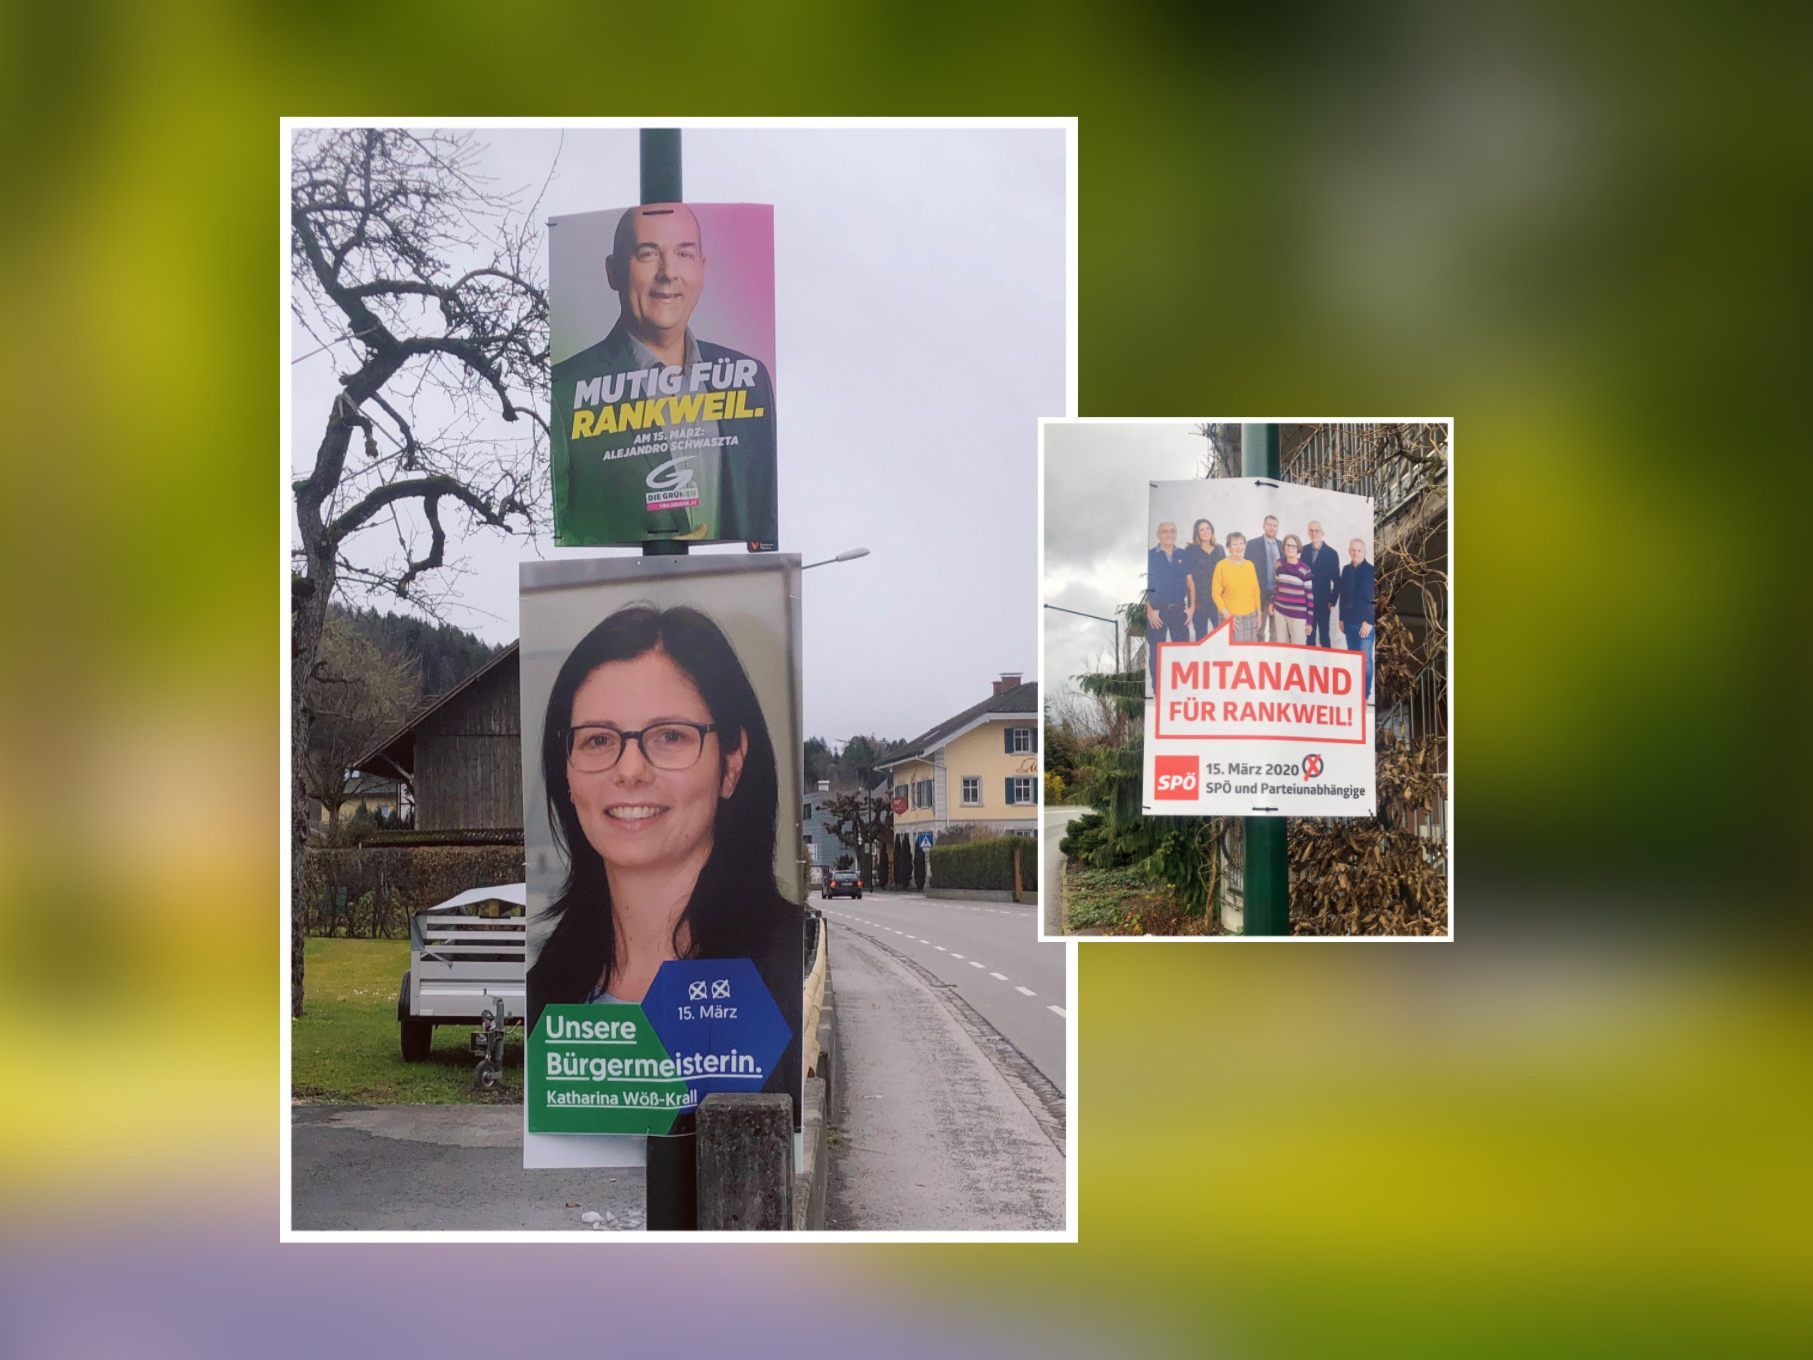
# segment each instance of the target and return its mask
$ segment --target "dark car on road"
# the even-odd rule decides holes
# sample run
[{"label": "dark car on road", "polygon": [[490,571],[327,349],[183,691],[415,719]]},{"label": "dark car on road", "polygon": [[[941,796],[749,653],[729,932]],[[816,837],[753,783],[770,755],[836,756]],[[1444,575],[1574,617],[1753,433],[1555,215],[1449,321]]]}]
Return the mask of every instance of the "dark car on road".
[{"label": "dark car on road", "polygon": [[826,873],[822,889],[822,899],[828,899],[840,896],[850,896],[859,900],[863,895],[863,886],[859,871],[853,870],[831,870]]}]

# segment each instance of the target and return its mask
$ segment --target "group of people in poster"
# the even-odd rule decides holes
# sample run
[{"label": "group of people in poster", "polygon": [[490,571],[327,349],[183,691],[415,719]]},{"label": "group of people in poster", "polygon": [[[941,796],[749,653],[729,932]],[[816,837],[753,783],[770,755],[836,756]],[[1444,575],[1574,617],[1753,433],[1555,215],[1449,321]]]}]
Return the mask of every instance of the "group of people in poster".
[{"label": "group of people in poster", "polygon": [[1331,647],[1331,612],[1338,615],[1344,648],[1364,654],[1367,696],[1370,701],[1374,647],[1374,570],[1363,539],[1353,538],[1347,546],[1347,563],[1325,539],[1322,525],[1314,519],[1307,524],[1308,545],[1295,533],[1279,536],[1278,516],[1266,515],[1260,535],[1250,540],[1242,531],[1231,531],[1219,542],[1215,526],[1206,517],[1194,520],[1189,541],[1179,549],[1177,523],[1165,520],[1157,526],[1157,544],[1148,551],[1147,643],[1198,641],[1230,619],[1235,641]]}]

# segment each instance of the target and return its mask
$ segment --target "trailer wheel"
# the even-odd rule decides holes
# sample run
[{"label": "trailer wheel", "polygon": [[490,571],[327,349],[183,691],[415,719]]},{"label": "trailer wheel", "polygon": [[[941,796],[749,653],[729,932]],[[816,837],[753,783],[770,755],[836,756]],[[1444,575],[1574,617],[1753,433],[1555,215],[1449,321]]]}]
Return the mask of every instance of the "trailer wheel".
[{"label": "trailer wheel", "polygon": [[405,1062],[418,1062],[427,1059],[431,1050],[433,1026],[431,1021],[413,1018],[409,1011],[410,973],[406,971],[401,982],[398,997],[398,1013],[402,1057]]},{"label": "trailer wheel", "polygon": [[402,1022],[400,1027],[402,1056],[405,1062],[419,1062],[428,1058],[431,1049],[433,1025],[431,1021],[411,1019]]}]

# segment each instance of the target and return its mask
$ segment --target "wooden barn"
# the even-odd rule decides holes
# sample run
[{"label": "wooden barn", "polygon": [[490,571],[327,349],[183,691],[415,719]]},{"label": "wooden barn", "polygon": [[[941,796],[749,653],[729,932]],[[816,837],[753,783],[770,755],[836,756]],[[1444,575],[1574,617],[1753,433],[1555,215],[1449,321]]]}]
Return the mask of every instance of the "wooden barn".
[{"label": "wooden barn", "polygon": [[413,790],[417,832],[514,831],[519,839],[523,828],[519,652],[514,642],[470,677],[430,703],[359,762],[362,773],[400,779]]}]

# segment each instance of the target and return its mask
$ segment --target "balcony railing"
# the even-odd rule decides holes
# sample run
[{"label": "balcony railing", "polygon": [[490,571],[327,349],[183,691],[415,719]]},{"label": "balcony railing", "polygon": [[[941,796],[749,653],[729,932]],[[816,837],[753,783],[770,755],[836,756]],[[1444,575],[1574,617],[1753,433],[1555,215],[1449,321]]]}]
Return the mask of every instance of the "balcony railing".
[{"label": "balcony railing", "polygon": [[1381,734],[1392,733],[1405,740],[1446,735],[1446,690],[1445,673],[1441,667],[1433,665],[1424,668],[1417,676],[1408,694],[1378,714],[1378,727]]},{"label": "balcony railing", "polygon": [[1428,426],[1345,422],[1306,427],[1286,426],[1288,432],[1308,431],[1282,456],[1282,476],[1289,481],[1372,498],[1377,522],[1383,526],[1431,483],[1430,470],[1442,468],[1444,450],[1431,440]]}]

